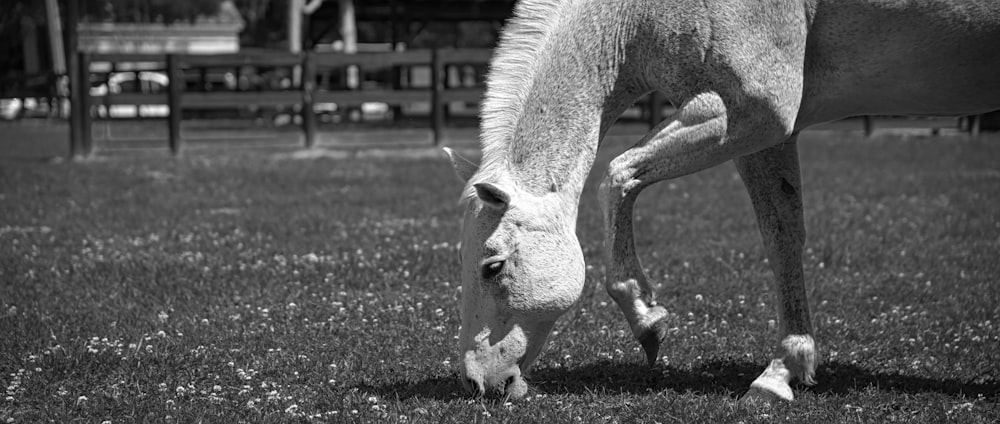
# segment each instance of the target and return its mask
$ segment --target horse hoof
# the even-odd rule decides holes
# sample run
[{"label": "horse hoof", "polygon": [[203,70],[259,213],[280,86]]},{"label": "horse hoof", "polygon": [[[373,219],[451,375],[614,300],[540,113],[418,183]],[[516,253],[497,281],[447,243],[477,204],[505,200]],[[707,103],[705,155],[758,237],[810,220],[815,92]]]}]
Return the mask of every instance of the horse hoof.
[{"label": "horse hoof", "polygon": [[653,323],[638,339],[646,355],[649,366],[654,366],[658,357],[659,346],[665,341],[668,331],[668,327],[664,317]]},{"label": "horse hoof", "polygon": [[740,399],[740,404],[744,406],[768,406],[773,403],[784,402],[790,402],[794,400],[794,396],[790,387],[786,384],[767,384],[755,381],[750,388]]}]

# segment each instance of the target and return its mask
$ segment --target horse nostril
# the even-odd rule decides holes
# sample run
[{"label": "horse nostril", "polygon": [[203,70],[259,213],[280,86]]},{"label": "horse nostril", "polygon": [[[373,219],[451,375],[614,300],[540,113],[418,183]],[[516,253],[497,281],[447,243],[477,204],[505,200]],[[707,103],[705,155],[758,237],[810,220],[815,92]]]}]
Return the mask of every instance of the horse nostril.
[{"label": "horse nostril", "polygon": [[504,386],[504,393],[508,393],[511,385],[515,382],[515,376],[511,375],[506,380]]}]

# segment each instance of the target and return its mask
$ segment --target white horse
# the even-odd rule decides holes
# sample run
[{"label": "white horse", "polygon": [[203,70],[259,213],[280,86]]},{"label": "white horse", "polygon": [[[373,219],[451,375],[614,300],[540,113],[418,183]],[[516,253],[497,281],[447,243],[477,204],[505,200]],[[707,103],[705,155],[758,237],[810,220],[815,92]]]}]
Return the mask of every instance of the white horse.
[{"label": "white horse", "polygon": [[554,322],[577,301],[584,283],[584,261],[575,230],[580,195],[603,135],[621,113],[640,96],[656,89],[680,108],[612,162],[598,192],[606,222],[606,288],[623,312],[651,364],[665,335],[663,308],[635,253],[632,223],[633,206],[639,192],[655,182],[677,178],[733,159],[749,193],[774,275],[780,337],[771,363],[752,383],[745,399],[793,399],[792,380],[813,384],[818,358],[803,277],[802,254],[805,237],[796,137],[799,131],[811,125],[856,115],[879,114],[961,115],[1000,109],[1000,0],[525,0],[517,4],[492,61],[481,119],[482,162],[479,168],[449,151],[456,173],[467,183],[462,241],[461,370],[467,390],[479,395],[522,397],[528,389],[523,377],[543,348]]}]

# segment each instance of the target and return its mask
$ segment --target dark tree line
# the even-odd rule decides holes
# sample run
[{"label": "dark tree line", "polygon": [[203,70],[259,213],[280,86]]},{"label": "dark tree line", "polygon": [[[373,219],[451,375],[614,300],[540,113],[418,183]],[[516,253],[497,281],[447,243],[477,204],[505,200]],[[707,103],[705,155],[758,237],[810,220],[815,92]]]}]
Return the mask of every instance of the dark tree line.
[{"label": "dark tree line", "polygon": [[191,22],[200,16],[213,15],[218,11],[221,0],[82,0],[84,14],[87,20],[101,22],[157,23],[155,22],[169,23],[186,21]]},{"label": "dark tree line", "polygon": [[[81,21],[88,22],[149,23],[178,23],[193,22],[202,17],[215,16],[226,0],[79,0]],[[0,14],[0,75],[23,69],[23,38],[26,19],[32,23],[32,30],[37,32],[40,49],[47,49],[46,17],[45,2],[41,0],[2,0],[5,12]],[[396,38],[413,48],[450,46],[457,47],[489,47],[493,45],[499,27],[496,23],[478,22],[413,22],[401,35],[397,33]],[[242,47],[283,48],[287,40],[288,0],[230,0],[229,9],[235,8],[242,16],[244,27],[240,35]],[[392,32],[387,22],[359,21],[357,25],[357,40],[364,43],[389,42]],[[306,43],[317,42],[329,43],[338,38],[335,28],[322,35],[316,32],[330,26],[327,20],[334,18],[327,16],[313,23],[311,37],[306,37]],[[58,0],[62,18],[67,19],[68,0]],[[47,54],[40,54],[43,68],[49,66]],[[336,0],[328,0],[324,8],[336,7]],[[366,0],[355,0],[356,4],[361,4]]]},{"label": "dark tree line", "polygon": [[[202,16],[211,16],[218,12],[223,0],[83,0],[85,19],[92,22],[161,23],[192,22]],[[233,4],[244,20],[245,26],[241,36],[241,42],[244,46],[275,47],[286,38],[288,0],[232,0]]]}]

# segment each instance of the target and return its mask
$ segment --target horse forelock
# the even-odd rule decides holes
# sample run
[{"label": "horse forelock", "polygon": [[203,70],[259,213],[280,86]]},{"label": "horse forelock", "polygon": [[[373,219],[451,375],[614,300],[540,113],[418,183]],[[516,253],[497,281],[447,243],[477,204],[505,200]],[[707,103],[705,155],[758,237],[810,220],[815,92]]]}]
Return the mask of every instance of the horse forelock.
[{"label": "horse forelock", "polygon": [[514,15],[506,24],[493,57],[487,77],[485,97],[482,104],[480,138],[483,154],[479,170],[463,193],[463,200],[475,193],[469,189],[473,183],[493,180],[509,170],[509,145],[518,120],[521,116],[551,32],[562,21],[564,8],[577,0],[525,0],[517,3],[514,9]]}]

